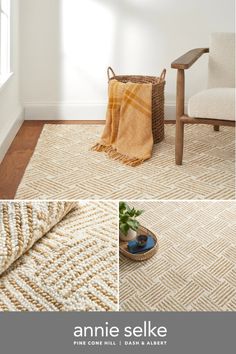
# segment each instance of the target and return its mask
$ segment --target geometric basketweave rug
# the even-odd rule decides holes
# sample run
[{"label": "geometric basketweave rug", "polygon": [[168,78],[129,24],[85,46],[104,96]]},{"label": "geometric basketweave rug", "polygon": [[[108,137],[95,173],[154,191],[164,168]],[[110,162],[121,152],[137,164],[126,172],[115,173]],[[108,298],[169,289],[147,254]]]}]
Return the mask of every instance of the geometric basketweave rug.
[{"label": "geometric basketweave rug", "polygon": [[228,127],[220,127],[220,132],[215,132],[211,126],[185,125],[185,135],[184,162],[182,166],[175,166],[175,125],[165,125],[165,140],[159,144],[155,145],[152,158],[141,165],[134,168],[120,163],[109,158],[103,153],[99,153],[89,150],[98,141],[104,127],[100,125],[46,125],[43,130],[34,153],[27,168],[16,195],[16,199],[52,199],[56,200],[101,199],[217,199],[235,199],[235,129]]},{"label": "geometric basketweave rug", "polygon": [[[117,207],[115,202],[108,201],[102,202],[95,201],[78,203],[76,208],[71,211],[47,233],[32,245],[30,249],[16,260],[0,277],[0,311],[118,311],[118,271],[117,248]],[[28,220],[26,214],[19,216],[22,202],[16,202],[17,217],[11,207],[11,214],[7,215],[7,206],[4,212],[4,227],[0,236],[5,238],[5,231],[17,239],[14,235],[14,231],[20,236],[21,223],[20,218],[24,224],[36,228],[39,222],[38,233],[43,226],[36,214]],[[34,204],[38,202],[33,200],[31,209],[35,210]],[[28,232],[26,227],[24,233]],[[5,240],[0,243],[4,244]]]},{"label": "geometric basketweave rug", "polygon": [[121,255],[120,260],[120,311],[236,311],[236,203],[227,201],[223,202],[201,202],[197,201],[187,202],[160,202],[128,202],[133,206],[144,209],[145,213],[140,218],[141,223],[152,230],[158,235],[160,251],[152,258],[143,262],[134,262]]}]

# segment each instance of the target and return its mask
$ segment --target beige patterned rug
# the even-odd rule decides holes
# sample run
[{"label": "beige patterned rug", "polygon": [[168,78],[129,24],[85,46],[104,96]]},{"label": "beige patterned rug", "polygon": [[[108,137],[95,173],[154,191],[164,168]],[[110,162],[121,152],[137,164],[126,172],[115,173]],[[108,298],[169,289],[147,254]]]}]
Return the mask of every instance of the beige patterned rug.
[{"label": "beige patterned rug", "polygon": [[[115,202],[99,202],[95,201],[80,203],[44,236],[37,241],[34,245],[7,269],[0,277],[0,311],[118,311],[118,272],[117,249],[117,207]],[[39,217],[35,214],[28,219],[28,215],[23,213],[19,220],[19,213],[23,202],[18,202],[15,212],[11,207],[8,213],[4,212],[4,218],[5,230],[10,231],[12,236],[16,232],[19,236],[20,222],[22,219],[22,225],[32,225],[37,229],[35,235],[45,229],[44,223],[40,224],[38,230],[37,226],[40,222]],[[0,245],[4,244],[4,233],[2,228]],[[38,209],[33,206],[36,202],[32,202],[33,210]],[[23,232],[27,233],[27,226]]]},{"label": "beige patterned rug", "polygon": [[134,205],[138,208],[145,209],[145,213],[140,217],[141,223],[157,233],[159,240],[160,250],[152,259],[142,262],[134,262],[121,255],[120,264],[120,310],[125,311],[236,311],[236,203],[227,201],[223,202],[141,202],[133,203],[129,202],[130,206]]},{"label": "beige patterned rug", "polygon": [[186,126],[184,160],[183,166],[176,166],[174,160],[174,147],[175,125],[166,125],[166,136],[165,141],[155,146],[152,159],[135,168],[127,166],[110,159],[104,154],[90,151],[91,146],[99,139],[103,126],[93,125],[46,125],[38,142],[36,149],[16,194],[17,199],[104,199],[231,199],[235,198],[234,181],[235,173],[234,156],[234,129],[229,127],[222,127],[220,132],[214,132],[212,127],[206,126]]}]

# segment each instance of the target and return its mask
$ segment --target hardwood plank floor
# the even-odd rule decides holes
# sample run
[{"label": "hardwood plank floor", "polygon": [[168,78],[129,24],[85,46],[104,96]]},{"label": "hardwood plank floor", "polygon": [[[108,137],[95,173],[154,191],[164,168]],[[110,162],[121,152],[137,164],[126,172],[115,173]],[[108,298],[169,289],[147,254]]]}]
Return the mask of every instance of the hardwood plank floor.
[{"label": "hardwood plank floor", "polygon": [[[106,122],[101,120],[97,121],[96,120],[90,121],[69,121],[71,120],[61,121],[58,120],[54,121],[42,121],[25,121],[22,125],[0,165],[0,199],[8,199],[6,200],[14,199],[17,189],[20,183],[30,159],[32,156],[38,140],[43,128],[45,124],[103,124]],[[174,121],[166,121],[167,125],[169,123],[174,123]]]}]

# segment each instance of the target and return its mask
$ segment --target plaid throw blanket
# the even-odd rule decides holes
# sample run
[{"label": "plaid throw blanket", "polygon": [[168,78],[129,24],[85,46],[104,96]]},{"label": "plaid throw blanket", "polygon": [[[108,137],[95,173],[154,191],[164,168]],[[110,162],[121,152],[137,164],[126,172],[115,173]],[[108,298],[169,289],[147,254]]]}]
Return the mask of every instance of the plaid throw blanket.
[{"label": "plaid throw blanket", "polygon": [[106,123],[100,142],[93,146],[92,150],[100,152],[106,152],[110,157],[127,165],[134,166],[139,165],[151,157],[153,145],[152,126],[152,84],[123,83],[114,79],[109,82],[109,101],[107,110]]}]

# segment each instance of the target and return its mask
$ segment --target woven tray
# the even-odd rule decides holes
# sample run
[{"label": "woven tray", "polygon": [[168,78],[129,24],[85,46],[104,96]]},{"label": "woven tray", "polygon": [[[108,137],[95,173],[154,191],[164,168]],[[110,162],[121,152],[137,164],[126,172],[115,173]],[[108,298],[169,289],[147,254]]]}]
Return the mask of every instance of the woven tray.
[{"label": "woven tray", "polygon": [[152,83],[152,129],[154,144],[161,142],[164,138],[164,102],[165,98],[164,95],[165,83],[166,69],[164,69],[159,77],[150,76],[134,75],[116,75],[111,67],[108,67],[107,73],[109,81],[115,79],[121,82],[125,83],[129,82],[138,83]]},{"label": "woven tray", "polygon": [[154,240],[155,244],[153,248],[150,250],[143,253],[141,253],[133,254],[128,251],[128,242],[124,241],[120,241],[119,247],[120,253],[124,255],[126,257],[132,259],[130,260],[139,261],[144,261],[148,259],[149,259],[156,254],[159,248],[158,240],[156,235],[153,232],[142,226],[141,225],[138,231],[138,234],[146,235],[150,235]]}]

